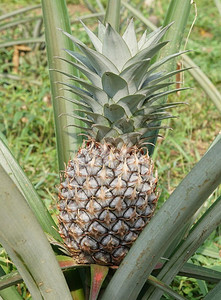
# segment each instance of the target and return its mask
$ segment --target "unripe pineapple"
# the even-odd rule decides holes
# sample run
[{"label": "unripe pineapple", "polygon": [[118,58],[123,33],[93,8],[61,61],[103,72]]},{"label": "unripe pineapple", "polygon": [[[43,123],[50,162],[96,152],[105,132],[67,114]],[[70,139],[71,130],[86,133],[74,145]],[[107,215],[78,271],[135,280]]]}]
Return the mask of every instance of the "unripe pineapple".
[{"label": "unripe pineapple", "polygon": [[170,117],[164,110],[175,104],[155,104],[159,98],[172,92],[160,90],[172,84],[164,81],[179,71],[164,73],[161,66],[166,62],[179,54],[169,56],[151,65],[151,58],[168,42],[159,42],[169,27],[161,28],[146,36],[146,31],[137,43],[133,22],[131,21],[122,37],[109,25],[99,24],[98,37],[94,34],[84,25],[86,31],[96,50],[92,50],[74,37],[66,34],[82,52],[65,51],[77,61],[70,63],[85,75],[89,81],[66,74],[77,83],[81,83],[82,88],[63,82],[74,94],[80,96],[80,100],[70,100],[80,107],[74,116],[86,124],[85,131],[88,137],[76,155],[69,162],[65,172],[64,180],[60,185],[59,200],[58,207],[60,212],[59,218],[60,233],[69,251],[76,259],[78,263],[93,263],[107,265],[119,265],[131,246],[145,226],[150,220],[156,207],[158,196],[156,190],[157,176],[147,150],[143,146],[148,140],[156,128],[160,128],[159,120]]}]

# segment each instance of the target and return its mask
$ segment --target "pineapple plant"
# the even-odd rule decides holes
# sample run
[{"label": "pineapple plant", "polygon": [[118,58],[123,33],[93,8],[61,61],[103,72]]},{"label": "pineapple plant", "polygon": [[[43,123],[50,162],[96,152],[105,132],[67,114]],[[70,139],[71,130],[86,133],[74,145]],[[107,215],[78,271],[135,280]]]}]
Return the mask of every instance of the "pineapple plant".
[{"label": "pineapple plant", "polygon": [[[70,38],[80,51],[64,50],[76,61],[63,59],[81,72],[88,80],[68,74],[65,74],[76,83],[62,82],[63,87],[79,97],[78,99],[66,99],[79,106],[74,111],[73,116],[86,124],[80,128],[85,134],[85,139],[79,150],[73,158],[69,160],[60,184],[58,205],[59,213],[59,232],[71,254],[79,264],[92,263],[104,265],[119,265],[140,233],[150,220],[155,210],[158,198],[157,183],[157,172],[154,168],[154,164],[148,153],[147,147],[148,143],[158,129],[167,127],[159,125],[161,120],[172,116],[168,113],[167,109],[180,103],[162,104],[158,100],[162,97],[177,90],[164,90],[174,82],[168,81],[175,73],[183,71],[163,72],[163,65],[171,59],[181,54],[176,53],[153,63],[152,59],[168,41],[160,41],[171,25],[159,28],[148,35],[146,31],[137,42],[133,20],[131,20],[122,36],[109,25],[98,24],[98,37],[87,27],[82,23],[95,49],[90,48],[73,36],[65,32],[63,33]],[[79,83],[81,87],[75,85]]]},{"label": "pineapple plant", "polygon": [[[143,232],[106,288],[101,299],[136,299],[141,290],[144,298],[160,299],[163,290],[173,297],[180,298],[167,287],[177,273],[196,250],[199,245],[220,223],[220,196],[192,228],[190,233],[174,248],[174,240],[184,229],[189,221],[220,182],[221,176],[220,172],[221,168],[220,163],[221,144],[219,140],[205,155],[181,183]],[[13,286],[23,279],[34,299],[70,299],[74,298],[84,300],[89,295],[86,272],[81,272],[82,286],[78,285],[78,276],[74,270],[71,280],[74,284],[70,292],[57,262],[63,267],[72,269],[76,267],[75,260],[58,255],[56,247],[54,254],[43,231],[49,234],[48,238],[53,244],[61,246],[56,226],[35,190],[0,137],[1,179],[0,241],[19,271],[13,270],[5,276],[0,266],[1,278],[1,288],[0,295],[9,299],[21,299],[21,296]],[[147,154],[145,146],[149,142],[148,138],[155,132],[154,126],[159,127],[158,121],[163,118],[153,118],[155,106],[157,102],[149,104],[149,116],[152,116],[152,122],[146,123],[150,130],[138,138],[134,144],[131,138],[120,140],[111,135],[112,141],[106,133],[103,138],[97,136],[95,130],[99,131],[102,127],[94,126],[100,122],[88,123],[85,129],[87,137],[78,154],[84,149],[89,153],[93,152],[96,160],[101,148],[109,153],[112,149],[113,154],[102,158],[102,169],[105,160],[118,155],[120,151],[127,154],[125,159],[128,170],[118,176],[122,180],[123,175],[131,173],[127,176],[135,176],[136,172],[129,169],[128,157],[134,153],[137,157],[138,162]],[[90,206],[81,209],[78,193],[84,190],[80,185],[79,180],[86,180],[91,181],[93,175],[89,174],[85,179],[81,173],[82,167],[79,162],[79,168],[75,169],[74,159],[71,160],[75,173],[72,178],[66,169],[64,182],[60,192],[61,202],[66,199],[62,213],[68,212],[67,220],[61,221],[61,229],[65,226],[67,230],[64,237],[67,243],[71,241],[81,245],[81,241],[74,236],[69,220],[75,215],[74,221],[78,218],[77,214],[81,211],[89,213]],[[45,28],[46,36],[51,38],[53,45],[48,47],[49,53],[49,58],[59,55],[57,51],[63,43],[60,38],[56,38],[55,28],[62,27],[54,24],[57,20],[62,21],[68,17],[62,18],[65,9],[59,9],[62,1],[43,1],[46,24]],[[82,238],[86,236],[91,240],[98,240],[99,250],[89,249],[69,249],[77,260],[96,262],[95,253],[101,252],[99,263],[104,264],[112,264],[104,261],[103,257],[116,258],[114,251],[119,247],[105,249],[103,239],[108,233],[100,239],[89,235],[90,228],[82,234]],[[98,285],[102,283],[108,271],[107,267],[91,265],[91,285],[90,298],[96,299],[98,292]],[[165,256],[165,245],[169,246],[173,253],[159,271],[157,278],[149,276],[160,258]],[[135,119],[143,108],[143,115],[148,113],[146,101],[152,101],[146,97],[142,104],[137,106],[132,116],[126,119],[130,121]],[[200,266],[200,277],[211,282],[221,275],[210,271],[210,279],[208,279],[209,269]],[[162,80],[172,76],[176,71],[172,74],[159,74],[162,69],[154,69],[152,75]],[[180,1],[182,15],[174,8],[172,12],[182,20],[184,14],[184,7],[191,3]],[[81,110],[96,111],[88,108],[87,100],[81,94]],[[74,179],[77,183],[75,197],[67,199],[73,190],[69,185]],[[113,239],[111,224],[106,225],[102,222],[100,213],[97,222],[108,228]],[[207,295],[208,299],[219,292],[219,284]],[[97,98],[87,88],[88,94],[84,89],[82,80],[82,88],[77,90],[92,96],[92,100]],[[93,121],[93,117],[83,111],[81,116],[89,122]],[[116,205],[105,198],[105,202],[110,207],[109,211],[118,216],[111,208],[111,203]],[[122,213],[119,219],[126,223],[131,220],[124,220],[125,213],[122,206]],[[130,248],[130,244],[126,244],[124,235],[119,243],[124,246]],[[193,265],[187,264],[190,271],[192,267],[192,277],[197,276]],[[79,206],[77,212],[70,209],[69,205],[75,204]],[[59,162],[67,161],[65,157],[58,152]],[[136,194],[142,198],[143,194],[138,194],[140,185],[137,181],[136,188]],[[113,194],[110,183],[105,175],[105,182]],[[78,65],[86,72],[88,68],[78,61]],[[109,105],[118,103],[110,96]],[[160,113],[169,106],[163,105],[161,110],[155,110]],[[139,127],[134,126],[134,132],[141,132]],[[153,66],[153,59],[146,73],[148,73]],[[131,200],[124,196],[121,203]],[[109,127],[114,128],[114,122],[109,121]],[[63,145],[67,146],[63,139],[58,140],[58,145],[61,140]],[[143,165],[137,163],[140,173]],[[59,118],[59,126],[63,129],[63,124]],[[138,202],[134,198],[134,207],[138,206]],[[58,84],[51,78],[52,86]],[[114,73],[121,76],[122,70]],[[148,81],[154,85],[154,78]],[[81,161],[76,154],[75,161]],[[77,104],[76,99],[68,99]],[[105,114],[107,110],[104,110],[102,116],[106,118]],[[52,75],[61,76],[52,71]],[[109,170],[111,164],[104,167]],[[83,292],[83,286],[85,286],[85,298]],[[131,225],[130,232],[135,231]],[[148,285],[144,285],[148,277]],[[99,74],[95,69],[92,73]],[[96,202],[100,199],[95,195]],[[142,83],[137,90],[142,89]],[[156,289],[156,282],[160,288]],[[124,134],[129,132],[123,129]],[[116,173],[117,167],[112,170]],[[101,34],[99,39],[103,42]],[[54,98],[58,104],[56,97],[56,92]],[[82,79],[72,78],[77,81]],[[55,116],[60,116],[56,111]],[[126,107],[123,107],[127,115]],[[124,180],[130,182],[130,178]],[[103,211],[108,209],[104,206]],[[139,172],[138,176],[143,177]]]}]

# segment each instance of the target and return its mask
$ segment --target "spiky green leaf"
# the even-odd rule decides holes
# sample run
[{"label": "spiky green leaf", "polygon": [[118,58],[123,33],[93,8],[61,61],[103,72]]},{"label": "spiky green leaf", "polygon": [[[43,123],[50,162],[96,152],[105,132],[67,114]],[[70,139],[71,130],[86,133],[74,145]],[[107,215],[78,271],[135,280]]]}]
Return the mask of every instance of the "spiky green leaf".
[{"label": "spiky green leaf", "polygon": [[143,79],[144,75],[147,71],[149,67],[150,63],[150,61],[149,59],[145,59],[145,60],[138,61],[128,67],[121,72],[120,75],[127,83],[130,94],[131,94],[135,93],[138,89],[139,86]]},{"label": "spiky green leaf", "polygon": [[83,25],[85,30],[89,37],[95,48],[98,52],[102,53],[102,42],[100,40],[88,27],[81,21],[82,25]]},{"label": "spiky green leaf", "polygon": [[102,77],[102,83],[104,91],[105,91],[110,98],[113,98],[114,102],[116,102],[123,97],[127,96],[129,93],[128,89],[128,85],[126,81],[120,76],[110,72],[105,72]]},{"label": "spiky green leaf", "polygon": [[133,56],[137,53],[138,49],[138,45],[136,35],[134,26],[134,22],[133,19],[131,19],[128,26],[127,27],[122,37],[126,43],[127,44],[132,56]]},{"label": "spiky green leaf", "polygon": [[[125,63],[131,58],[131,54],[129,49],[127,45],[121,36],[108,24],[106,28],[103,43],[103,48],[102,52],[110,61],[114,62],[115,66],[117,67],[118,71],[121,71]],[[111,71],[113,70],[108,70]]]}]

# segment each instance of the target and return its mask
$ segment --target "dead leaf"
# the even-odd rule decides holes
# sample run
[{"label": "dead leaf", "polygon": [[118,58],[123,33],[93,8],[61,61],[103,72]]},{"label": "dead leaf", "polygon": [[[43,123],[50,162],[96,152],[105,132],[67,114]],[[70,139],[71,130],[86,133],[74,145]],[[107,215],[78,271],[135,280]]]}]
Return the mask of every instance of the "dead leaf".
[{"label": "dead leaf", "polygon": [[19,63],[19,59],[20,55],[24,56],[25,52],[27,52],[31,51],[31,48],[27,46],[23,45],[15,45],[14,47],[13,60],[12,58],[13,66],[13,72],[17,74],[18,73]]},{"label": "dead leaf", "polygon": [[207,31],[202,28],[200,30],[200,34],[202,37],[213,38],[213,34]]}]

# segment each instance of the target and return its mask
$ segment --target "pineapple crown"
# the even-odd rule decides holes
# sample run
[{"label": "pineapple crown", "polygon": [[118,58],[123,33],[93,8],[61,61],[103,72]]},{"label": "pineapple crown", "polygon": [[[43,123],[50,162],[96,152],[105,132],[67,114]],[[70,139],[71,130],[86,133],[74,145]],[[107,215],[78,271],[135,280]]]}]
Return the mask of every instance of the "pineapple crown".
[{"label": "pineapple crown", "polygon": [[90,82],[59,70],[61,73],[66,75],[76,83],[81,85],[81,88],[66,82],[61,83],[68,90],[79,96],[77,99],[66,99],[77,105],[78,109],[74,109],[74,117],[86,124],[86,128],[82,128],[88,136],[99,142],[107,142],[121,148],[122,144],[129,146],[137,145],[139,147],[148,141],[152,137],[151,133],[158,129],[168,127],[160,125],[160,120],[172,117],[166,110],[171,107],[180,104],[179,102],[170,104],[166,103],[157,103],[158,99],[176,91],[185,89],[164,90],[175,82],[167,82],[174,74],[184,71],[185,69],[168,72],[162,71],[162,66],[167,62],[183,53],[181,52],[170,55],[152,64],[151,60],[169,41],[159,42],[171,25],[159,28],[147,35],[146,30],[138,42],[137,40],[133,21],[132,19],[122,36],[112,28],[110,24],[105,25],[98,23],[98,37],[83,23],[85,30],[95,49],[91,49],[75,37],[65,32],[62,32],[71,39],[80,52],[65,50],[75,61],[62,58],[61,59],[69,63],[85,75]]}]

